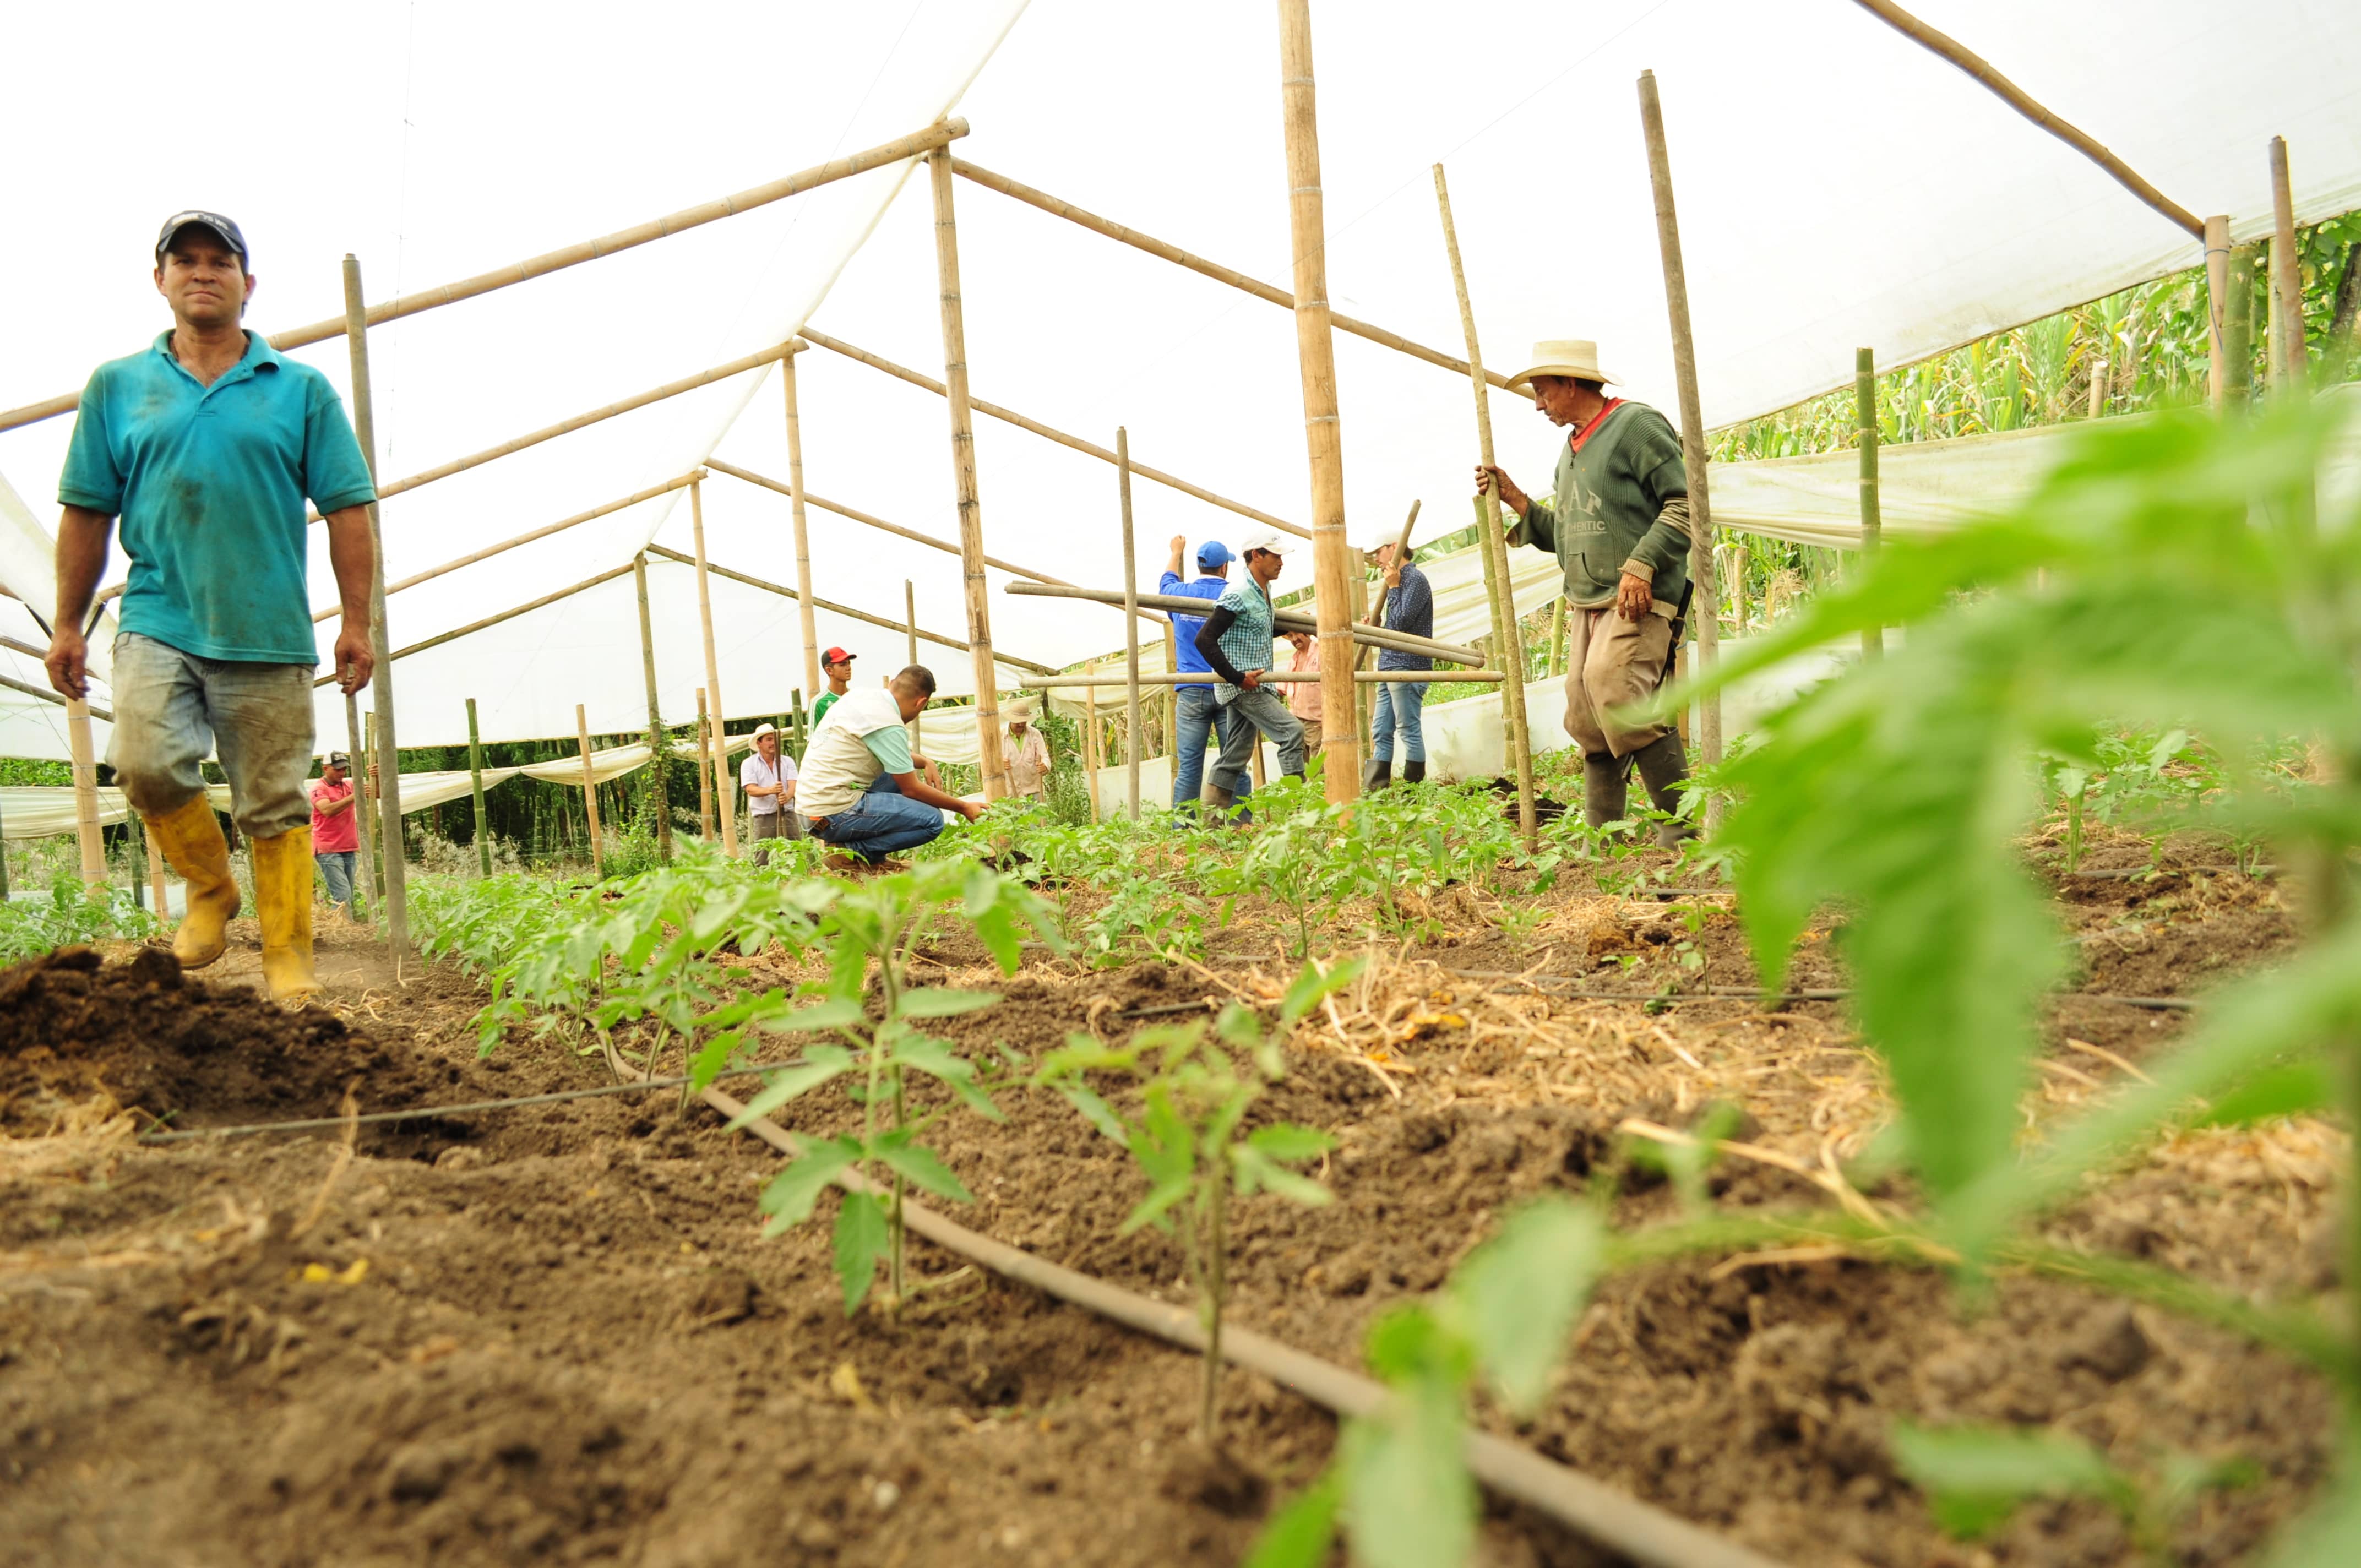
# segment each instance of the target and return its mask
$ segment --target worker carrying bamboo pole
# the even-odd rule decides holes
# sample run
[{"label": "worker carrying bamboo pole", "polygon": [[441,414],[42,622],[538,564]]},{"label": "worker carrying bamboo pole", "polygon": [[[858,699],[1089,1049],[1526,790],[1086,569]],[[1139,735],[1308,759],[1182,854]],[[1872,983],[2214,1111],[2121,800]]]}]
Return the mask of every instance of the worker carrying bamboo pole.
[{"label": "worker carrying bamboo pole", "polygon": [[[1568,339],[1536,342],[1531,367],[1510,379],[1510,390],[1529,392],[1538,412],[1570,434],[1558,454],[1552,499],[1535,501],[1497,466],[1477,466],[1478,493],[1489,479],[1518,521],[1506,541],[1555,552],[1563,576],[1563,597],[1571,609],[1565,729],[1584,751],[1585,819],[1595,828],[1623,817],[1630,773],[1635,764],[1653,804],[1667,816],[1677,813],[1687,772],[1683,740],[1670,724],[1635,722],[1627,709],[1652,697],[1663,684],[1688,605],[1688,488],[1679,434],[1654,408],[1604,392],[1615,379],[1600,368],[1595,342]],[[1684,819],[1659,830],[1666,846],[1695,834]]]},{"label": "worker carrying bamboo pole", "polygon": [[370,680],[371,477],[335,388],[316,369],[284,356],[240,323],[257,283],[239,226],[218,214],[191,210],[166,220],[156,242],[154,280],[175,322],[147,351],[100,366],[84,389],[60,480],[57,620],[46,663],[54,687],[78,699],[87,691],[83,625],[118,517],[129,568],[113,659],[115,720],[109,760],[128,798],[187,887],[187,911],[173,938],[173,953],[185,969],[218,959],[240,901],[224,835],[203,790],[200,762],[215,751],[230,783],[233,821],[250,839],[265,980],[274,1000],[316,992],[312,948],[313,853],[307,781],[313,740],[312,677],[318,657],[308,598],[307,499],[324,515],[343,615],[333,652],[340,688],[349,696]]},{"label": "worker carrying bamboo pole", "polygon": [[812,836],[845,853],[836,869],[852,869],[851,861],[874,865],[895,851],[927,843],[941,834],[944,810],[957,812],[972,821],[983,815],[983,806],[950,795],[917,774],[906,726],[922,711],[937,687],[934,674],[923,665],[911,664],[889,678],[881,688],[847,693],[815,729],[806,753],[797,794]]},{"label": "worker carrying bamboo pole", "polygon": [[[1176,814],[1196,811],[1203,782],[1203,762],[1209,737],[1216,736],[1225,747],[1232,730],[1243,721],[1215,699],[1215,686],[1209,681],[1202,684],[1184,684],[1175,687],[1176,724],[1172,804]],[[1218,600],[1229,587],[1228,573],[1235,555],[1222,541],[1202,541],[1195,555],[1200,576],[1191,581],[1180,576],[1186,537],[1175,535],[1170,542],[1170,554],[1159,585],[1159,594]],[[1203,618],[1175,614],[1171,621],[1178,657],[1176,674],[1213,674],[1212,667],[1198,650],[1196,639]],[[1251,782],[1242,777],[1235,787],[1240,799],[1251,794]]]},{"label": "worker carrying bamboo pole", "polygon": [[759,724],[752,733],[752,749],[739,768],[739,787],[748,799],[750,838],[753,840],[751,858],[756,865],[768,865],[771,839],[801,839],[807,835],[796,804],[799,780],[796,762],[782,750],[777,728],[768,721]]},{"label": "worker carrying bamboo pole", "polygon": [[1294,543],[1277,531],[1266,528],[1252,532],[1242,543],[1239,555],[1246,570],[1246,580],[1226,588],[1197,632],[1194,646],[1221,680],[1214,699],[1238,720],[1225,736],[1203,798],[1209,806],[1224,811],[1235,805],[1259,735],[1277,745],[1281,771],[1290,776],[1303,776],[1306,760],[1303,728],[1277,691],[1259,684],[1259,675],[1270,668],[1274,635],[1269,585],[1279,577]]},{"label": "worker carrying bamboo pole", "polygon": [[[1426,773],[1422,710],[1429,687],[1420,683],[1389,683],[1378,685],[1371,712],[1371,759],[1363,780],[1365,791],[1386,788],[1390,783],[1398,733],[1403,758],[1402,781],[1407,784],[1422,783]],[[1385,591],[1383,626],[1388,630],[1424,638],[1433,637],[1433,595],[1428,576],[1414,563],[1414,551],[1407,551],[1407,531],[1397,540],[1389,528],[1367,552],[1367,559],[1381,571]],[[1433,660],[1428,656],[1389,648],[1378,651],[1378,670],[1433,671]]]}]

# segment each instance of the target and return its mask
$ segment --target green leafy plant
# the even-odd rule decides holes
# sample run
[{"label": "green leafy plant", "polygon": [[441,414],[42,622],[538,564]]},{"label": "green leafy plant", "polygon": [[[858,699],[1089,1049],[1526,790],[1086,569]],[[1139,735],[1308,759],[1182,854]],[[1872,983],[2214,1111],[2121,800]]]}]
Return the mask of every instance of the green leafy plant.
[{"label": "green leafy plant", "polygon": [[2118,1467],[2090,1444],[2072,1436],[2002,1427],[1965,1426],[1934,1429],[1897,1422],[1888,1440],[1898,1470],[1924,1492],[1938,1525],[1954,1537],[1974,1539],[1989,1534],[2027,1500],[2077,1497],[2095,1497],[2123,1517],[2137,1548],[2158,1564],[2176,1562],[2168,1541],[2172,1522],[2205,1490],[2249,1485],[2258,1474],[2251,1463],[2237,1460],[2208,1463],[2180,1454],[2167,1454],[2154,1481]]},{"label": "green leafy plant", "polygon": [[87,885],[75,875],[60,871],[52,877],[47,900],[23,899],[0,902],[0,964],[12,964],[66,946],[87,945],[104,940],[143,940],[161,928],[152,915],[133,904],[127,895],[105,884]]}]

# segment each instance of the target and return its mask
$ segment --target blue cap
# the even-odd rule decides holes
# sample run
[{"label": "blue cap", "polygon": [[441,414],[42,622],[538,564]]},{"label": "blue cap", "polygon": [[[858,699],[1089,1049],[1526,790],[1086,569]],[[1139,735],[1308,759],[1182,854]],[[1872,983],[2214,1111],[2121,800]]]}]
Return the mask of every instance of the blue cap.
[{"label": "blue cap", "polygon": [[1218,540],[1204,542],[1198,550],[1196,559],[1200,569],[1211,571],[1230,564],[1235,558],[1228,547]]}]

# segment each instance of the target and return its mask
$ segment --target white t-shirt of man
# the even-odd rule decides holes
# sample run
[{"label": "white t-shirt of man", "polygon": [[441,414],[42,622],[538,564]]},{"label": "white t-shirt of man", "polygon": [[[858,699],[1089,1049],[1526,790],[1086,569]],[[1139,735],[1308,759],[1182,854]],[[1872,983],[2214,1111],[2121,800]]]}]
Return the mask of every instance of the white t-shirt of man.
[{"label": "white t-shirt of man", "polygon": [[[783,748],[774,762],[765,761],[758,750],[750,753],[741,763],[739,779],[741,793],[755,785],[782,785],[797,780],[797,768],[793,759]],[[775,815],[783,808],[779,795],[750,795],[748,806],[751,815]]]},{"label": "white t-shirt of man", "polygon": [[893,773],[911,771],[908,738],[897,702],[890,691],[881,686],[849,692],[831,706],[807,745],[796,804],[808,819],[827,818],[851,806],[894,762]]}]

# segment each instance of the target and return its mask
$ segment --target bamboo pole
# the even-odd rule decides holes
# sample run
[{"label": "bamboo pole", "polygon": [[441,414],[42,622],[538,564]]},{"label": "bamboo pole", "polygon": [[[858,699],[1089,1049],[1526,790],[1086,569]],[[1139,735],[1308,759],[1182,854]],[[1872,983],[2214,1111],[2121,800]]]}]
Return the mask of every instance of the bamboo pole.
[{"label": "bamboo pole", "polygon": [[2034,124],[2086,156],[2143,202],[2201,240],[2204,237],[2204,225],[2188,210],[2172,202],[2095,139],[2043,106],[1978,55],[1888,0],[1855,0],[1861,5],[1905,36],[1972,77]]},{"label": "bamboo pole", "polygon": [[[390,661],[412,656],[539,609],[629,574],[632,568],[627,564],[513,608],[479,620],[398,650],[379,660],[377,674],[382,675]],[[329,685],[336,678],[334,674],[314,679],[315,687]],[[670,554],[652,547],[655,554]]]},{"label": "bamboo pole", "polygon": [[788,465],[788,493],[796,571],[799,630],[803,645],[804,688],[818,691],[821,686],[819,650],[812,599],[813,581],[806,506],[807,498],[800,430],[798,383],[795,357],[790,356],[780,361]]},{"label": "bamboo pole", "polygon": [[[348,740],[347,745],[348,758],[357,762],[362,770],[355,773],[355,795],[352,809],[357,822],[366,821],[368,797],[366,769],[368,754],[356,696],[346,694],[345,703]],[[356,862],[368,919],[374,920],[379,905],[376,877],[368,833],[364,830]]]},{"label": "bamboo pole", "polygon": [[[1474,503],[1478,543],[1492,613],[1493,646],[1505,678],[1503,709],[1510,762],[1517,787],[1520,830],[1528,854],[1538,849],[1538,824],[1530,731],[1525,707],[1523,648],[1496,486],[1488,479]],[[1449,201],[1444,168],[1439,162],[1432,169],[1439,212],[1470,365],[1481,371],[1480,345]],[[1496,462],[1487,383],[1477,375],[1471,375],[1480,459],[1488,470]]]},{"label": "bamboo pole", "polygon": [[2217,416],[2227,411],[2229,396],[2229,356],[2226,302],[2229,291],[2231,245],[2228,216],[2217,215],[2205,219],[2203,247],[2207,284],[2208,313],[2209,391],[2211,404]]},{"label": "bamboo pole", "polygon": [[[1177,693],[1167,694],[1164,707],[1165,729],[1165,756],[1173,759],[1177,770]],[[1177,673],[1179,669],[1177,638],[1173,623],[1168,617],[1163,623],[1163,636],[1166,673]]]},{"label": "bamboo pole", "polygon": [[2275,227],[2271,253],[2272,300],[2274,329],[2270,367],[2273,389],[2302,396],[2309,389],[2309,364],[2303,313],[2301,263],[2296,241],[2287,145],[2284,137],[2272,137],[2268,148]]},{"label": "bamboo pole", "polygon": [[[1095,233],[1189,269],[1292,312],[1296,299],[1288,291],[1129,228],[1009,178],[954,157],[950,164],[955,174]],[[1463,376],[1470,373],[1468,363],[1375,325],[1332,311],[1330,319],[1334,327]],[[1506,388],[1506,378],[1488,372],[1491,383]]]},{"label": "bamboo pole", "polygon": [[1550,675],[1554,678],[1565,676],[1568,673],[1567,633],[1565,599],[1562,593],[1553,602],[1548,667]]},{"label": "bamboo pole", "polygon": [[[1882,517],[1879,484],[1879,432],[1876,415],[1874,348],[1864,346],[1857,349],[1856,379],[1856,425],[1859,448],[1859,495],[1861,516],[1861,551],[1864,567],[1874,562],[1882,544]],[[1883,653],[1883,626],[1866,627],[1861,634],[1861,652],[1864,659],[1879,659]]]},{"label": "bamboo pole", "polygon": [[[1658,225],[1682,423],[1681,433],[1689,500],[1693,598],[1706,609],[1696,620],[1697,674],[1710,676],[1719,659],[1719,596],[1715,567],[1707,455],[1685,274],[1661,106],[1653,71],[1642,71],[1638,86]],[[1722,757],[1721,706],[1719,692],[1710,692],[1698,703],[1698,742],[1703,764],[1716,766]],[[1719,826],[1721,806],[1718,796],[1708,797],[1706,828]]]},{"label": "bamboo pole", "polygon": [[[594,239],[584,241],[454,282],[420,291],[367,309],[366,324],[375,326],[507,287],[763,206],[826,184],[927,153],[968,134],[967,122],[956,116],[895,140]],[[347,331],[347,318],[339,316],[270,335],[270,345],[284,352],[331,339]],[[80,389],[0,413],[0,432],[74,411]]]},{"label": "bamboo pole", "polygon": [[1143,730],[1135,536],[1126,428],[1119,426],[1116,433],[1117,468],[1122,552],[1122,576],[1126,638],[1126,802],[1129,819],[1137,824],[1140,810],[1140,753]]},{"label": "bamboo pole", "polygon": [[[905,622],[878,616],[815,595],[813,602],[817,608],[889,630],[902,631]],[[708,573],[793,599],[798,596],[790,587],[708,562]],[[994,662],[1018,669],[1054,674],[1052,667],[1001,652],[994,652]],[[972,645],[961,640],[921,628],[917,634],[923,639],[960,652],[969,652]],[[647,554],[693,565],[695,558],[659,545],[647,546]]]},{"label": "bamboo pole", "polygon": [[1361,741],[1355,720],[1349,574],[1340,422],[1325,265],[1325,239],[1309,0],[1279,0],[1281,84],[1299,362],[1311,482],[1317,633],[1321,652],[1325,798],[1334,803],[1352,802],[1360,793]]},{"label": "bamboo pole", "polygon": [[[1356,685],[1393,685],[1463,683],[1497,684],[1506,680],[1503,672],[1489,669],[1477,671],[1366,671],[1352,673]],[[1063,673],[1054,674],[1020,676],[1017,687],[1027,691],[1080,688],[1126,684],[1085,673]],[[1203,685],[1207,677],[1203,674],[1147,673],[1139,676],[1142,687],[1172,687],[1186,684]],[[1325,672],[1269,671],[1257,677],[1259,684],[1318,684],[1325,678]]]},{"label": "bamboo pole", "polygon": [[[906,664],[914,666],[918,664],[918,637],[915,617],[915,591],[913,580],[905,578]],[[914,755],[921,754],[922,710],[921,716],[913,718],[908,727],[910,743]]]},{"label": "bamboo pole", "polygon": [[577,738],[580,753],[586,817],[595,877],[603,880],[603,847],[590,742],[587,724],[586,705],[577,704]]},{"label": "bamboo pole", "polygon": [[[1477,649],[1356,624],[1350,629],[1355,639],[1377,647],[1423,654],[1470,666],[1482,666],[1486,656]],[[1125,599],[1120,589],[1098,589],[1022,582],[1005,584],[1003,591],[1012,596],[1070,598],[1118,605]],[[1208,601],[1185,596],[1137,594],[1137,600],[1140,606],[1189,615],[1192,605],[1201,611]],[[1318,622],[1312,616],[1284,610],[1273,613],[1274,630],[1315,632]]]},{"label": "bamboo pole", "polygon": [[[73,699],[69,699],[50,688],[0,674],[0,687],[56,706],[70,707]],[[110,723],[114,721],[112,711],[84,703],[90,716]],[[24,651],[21,646],[9,639],[0,639],[0,642]]]},{"label": "bamboo pole", "polygon": [[672,859],[672,836],[666,773],[666,739],[660,714],[650,602],[645,572],[644,554],[634,556],[633,567],[648,716],[648,743],[652,773],[649,787],[653,789],[660,861],[668,865]]},{"label": "bamboo pole", "polygon": [[2253,392],[2254,324],[2254,293],[2259,246],[2251,242],[2233,247],[2226,269],[2228,280],[2224,331],[2227,356],[2227,401],[2233,408],[2244,408],[2251,400]]},{"label": "bamboo pole", "polygon": [[[1086,668],[1085,684],[1084,760],[1092,820],[1094,826],[1102,820],[1101,786],[1099,776],[1100,756],[1096,689],[1097,665],[1093,661]],[[1064,677],[1037,677],[1043,679],[1056,679]]]},{"label": "bamboo pole", "polygon": [[998,801],[1011,793],[999,728],[996,674],[993,658],[976,463],[974,455],[951,174],[948,151],[939,148],[928,158],[935,222],[936,252],[955,491],[959,521],[968,637],[973,664],[978,735],[978,764],[986,802]]},{"label": "bamboo pole", "polygon": [[[169,920],[168,886],[164,861],[153,833],[142,833],[144,855],[152,897],[152,907],[159,920]],[[5,868],[0,868],[0,899],[6,896]],[[137,821],[137,812],[131,814]]]},{"label": "bamboo pole", "polygon": [[87,885],[101,886],[107,881],[96,791],[96,771],[88,703],[79,698],[68,698],[65,704],[81,880]]},{"label": "bamboo pole", "polygon": [[130,862],[128,887],[134,901],[135,908],[145,909],[147,905],[145,884],[144,844],[146,837],[141,818],[136,810],[126,810],[125,826],[127,833],[126,858]]},{"label": "bamboo pole", "polygon": [[491,858],[482,773],[483,762],[476,699],[471,696],[466,699],[474,830],[480,875],[489,878],[491,873]]},{"label": "bamboo pole", "polygon": [[[1169,473],[1135,462],[1132,472],[1205,502],[1301,538],[1311,538],[1310,532],[1294,523],[1198,487]],[[807,326],[799,330],[802,339],[941,396],[948,396],[944,383]],[[1115,455],[1105,448],[993,403],[970,397],[968,408],[1112,465]]]},{"label": "bamboo pole", "polygon": [[[389,631],[380,507],[374,499],[367,507],[371,560],[370,637],[375,657],[373,708],[377,716],[376,749],[382,758],[379,823],[386,844],[384,873],[380,881],[385,909],[384,931],[398,962],[407,948],[406,866],[401,809],[400,761],[392,649]],[[377,474],[373,428],[373,405],[361,272],[357,258],[348,252],[342,262],[355,434],[374,483]]]},{"label": "bamboo pole", "polygon": [[708,845],[717,838],[713,793],[712,745],[706,689],[700,686],[697,691],[697,736],[699,785],[699,813],[702,833]]},{"label": "bamboo pole", "polygon": [[[373,709],[364,717],[366,741],[364,762],[366,784],[361,793],[365,802],[382,803],[382,774],[386,771],[380,764],[381,751],[378,714]],[[363,822],[364,839],[363,853],[372,863],[376,886],[381,889],[386,886],[381,811],[372,807]]]},{"label": "bamboo pole", "polygon": [[701,485],[692,485],[690,489],[696,570],[705,665],[715,743],[713,794],[719,827],[719,837],[725,854],[734,857],[737,850],[734,825],[735,801],[726,777],[726,712],[719,681],[717,648],[711,611],[708,560],[701,501]]},{"label": "bamboo pole", "polygon": [[791,693],[791,718],[796,761],[800,764],[807,749],[809,737],[809,722],[802,688],[792,688]]},{"label": "bamboo pole", "polygon": [[[627,497],[501,542],[386,586],[388,594],[400,592],[541,539],[676,490],[703,477],[699,469]],[[312,619],[316,625],[339,612],[339,607],[332,606],[316,612]]]}]

